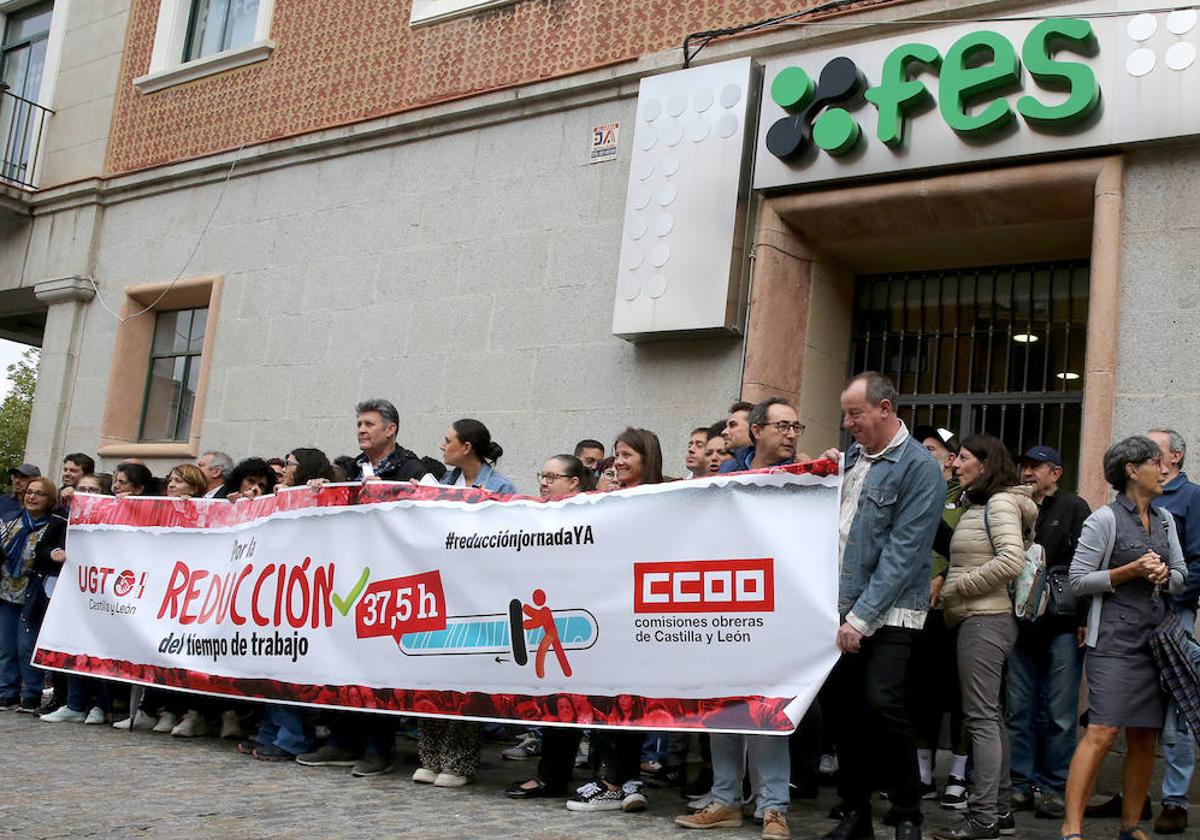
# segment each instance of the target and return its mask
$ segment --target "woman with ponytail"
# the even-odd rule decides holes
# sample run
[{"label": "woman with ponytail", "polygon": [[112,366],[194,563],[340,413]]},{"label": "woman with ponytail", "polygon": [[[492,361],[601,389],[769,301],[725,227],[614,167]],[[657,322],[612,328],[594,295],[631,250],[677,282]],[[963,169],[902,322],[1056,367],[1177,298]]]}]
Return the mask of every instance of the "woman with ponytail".
[{"label": "woman with ponytail", "polygon": [[480,421],[473,419],[461,419],[453,423],[448,429],[440,447],[443,453],[443,461],[451,469],[441,480],[441,484],[481,488],[496,493],[510,494],[517,492],[514,484],[495,469],[495,464],[503,454],[501,446],[493,440],[487,427]]}]

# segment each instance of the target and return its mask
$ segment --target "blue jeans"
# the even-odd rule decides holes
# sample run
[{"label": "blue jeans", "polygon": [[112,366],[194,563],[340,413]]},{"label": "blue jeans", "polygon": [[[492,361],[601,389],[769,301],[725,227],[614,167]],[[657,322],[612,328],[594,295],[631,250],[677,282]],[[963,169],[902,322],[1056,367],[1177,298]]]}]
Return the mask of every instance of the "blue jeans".
[{"label": "blue jeans", "polygon": [[1082,676],[1083,654],[1074,631],[1048,634],[1038,632],[1041,628],[1023,627],[1021,635],[1008,660],[1006,720],[1011,752],[1011,782],[1013,790],[1028,790],[1032,787],[1061,793],[1065,790],[1070,762],[1075,750],[1080,683]]},{"label": "blue jeans", "polygon": [[258,743],[269,746],[274,746],[294,756],[313,751],[315,745],[315,737],[305,709],[289,705],[275,704],[265,704],[263,708],[263,714],[255,739]]},{"label": "blue jeans", "polygon": [[108,682],[100,679],[76,674],[68,674],[67,679],[67,707],[73,711],[87,713],[93,706],[101,709],[106,712],[111,711],[111,699]]},{"label": "blue jeans", "polygon": [[9,699],[18,697],[27,703],[35,701],[40,705],[45,673],[31,663],[36,641],[36,631],[22,617],[23,605],[0,600],[0,698]]},{"label": "blue jeans", "polygon": [[[1162,749],[1164,761],[1164,772],[1162,792],[1163,804],[1172,804],[1186,809],[1188,805],[1188,791],[1191,783],[1196,756],[1195,740],[1177,706],[1174,702],[1169,702],[1162,738]],[[1194,610],[1176,607],[1175,612],[1191,634],[1195,626],[1196,614]]]},{"label": "blue jeans", "polygon": [[746,753],[760,787],[756,792],[763,811],[772,810],[786,813],[790,797],[790,765],[789,738],[784,736],[720,734],[714,732],[710,737],[714,778],[712,793],[714,800],[728,807],[738,807],[742,802],[742,782]]}]

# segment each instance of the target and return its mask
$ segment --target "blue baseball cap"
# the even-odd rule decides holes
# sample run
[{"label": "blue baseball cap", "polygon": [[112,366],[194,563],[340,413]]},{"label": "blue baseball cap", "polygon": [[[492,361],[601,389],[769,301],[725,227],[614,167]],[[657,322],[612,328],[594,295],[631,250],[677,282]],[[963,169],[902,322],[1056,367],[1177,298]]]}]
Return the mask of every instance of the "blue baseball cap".
[{"label": "blue baseball cap", "polygon": [[1030,462],[1047,463],[1053,466],[1062,466],[1062,461],[1059,452],[1053,448],[1042,445],[1037,445],[1029,449],[1021,456],[1020,461],[1025,462]]}]

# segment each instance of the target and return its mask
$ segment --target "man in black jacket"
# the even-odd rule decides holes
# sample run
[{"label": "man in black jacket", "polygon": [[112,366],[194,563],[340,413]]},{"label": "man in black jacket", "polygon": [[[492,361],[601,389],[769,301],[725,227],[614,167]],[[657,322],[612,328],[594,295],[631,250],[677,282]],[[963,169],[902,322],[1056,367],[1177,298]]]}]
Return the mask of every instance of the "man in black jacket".
[{"label": "man in black jacket", "polygon": [[[391,716],[345,712],[330,716],[331,736],[329,742],[312,752],[296,756],[297,763],[307,766],[351,767],[352,775],[362,777],[381,775],[392,771],[396,719]],[[399,417],[396,407],[389,400],[369,399],[356,405],[358,443],[362,453],[356,460],[357,474],[349,477],[355,480],[371,480],[402,481],[421,478],[429,469],[419,456],[396,443]]]},{"label": "man in black jacket", "polygon": [[[1070,761],[1076,745],[1076,723],[1083,659],[1078,632],[1084,617],[1077,612],[1058,614],[1048,607],[1046,614],[1033,622],[1020,622],[1017,644],[1008,661],[1007,724],[1011,748],[1011,775],[1014,809],[1036,809],[1036,817],[1061,819],[1064,807],[1063,798]],[[1033,499],[1039,506],[1035,540],[1045,549],[1048,585],[1065,581],[1084,520],[1092,513],[1087,502],[1058,488],[1063,472],[1060,454],[1049,446],[1034,446],[1020,460],[1022,482],[1033,488]]]}]

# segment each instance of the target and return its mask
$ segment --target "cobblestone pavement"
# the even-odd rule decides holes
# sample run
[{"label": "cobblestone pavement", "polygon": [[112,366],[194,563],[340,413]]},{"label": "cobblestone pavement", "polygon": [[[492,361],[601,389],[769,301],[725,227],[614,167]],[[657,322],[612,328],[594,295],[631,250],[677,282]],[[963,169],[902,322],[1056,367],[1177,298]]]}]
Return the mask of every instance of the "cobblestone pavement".
[{"label": "cobblestone pavement", "polygon": [[[401,738],[396,772],[371,779],[353,779],[346,770],[260,762],[234,753],[232,743],[210,739],[185,740],[147,733],[121,733],[107,727],[44,723],[28,715],[0,712],[0,748],[4,757],[0,774],[0,838],[222,838],[484,838],[527,838],[531,840],[692,837],[671,822],[684,808],[678,789],[648,790],[650,808],[645,814],[567,812],[560,800],[508,801],[501,792],[505,784],[533,773],[535,762],[501,761],[498,744],[486,744],[483,765],[475,785],[450,791],[411,783],[410,776],[416,761],[416,742]],[[790,817],[793,839],[817,838],[834,825],[823,816],[833,802],[833,791],[825,787],[818,802],[794,802]],[[1025,812],[1017,815],[1018,838],[1058,838],[1057,821],[1037,820]],[[703,837],[757,838],[758,829],[748,820],[742,828],[718,830]],[[1116,821],[1106,820],[1089,824],[1090,837],[1115,837]],[[952,815],[926,803],[927,827],[950,823]],[[1111,761],[1101,787],[1112,790],[1118,768]],[[892,831],[877,823],[880,840],[891,838]],[[1200,838],[1200,831],[1190,831],[1184,838]]]}]

